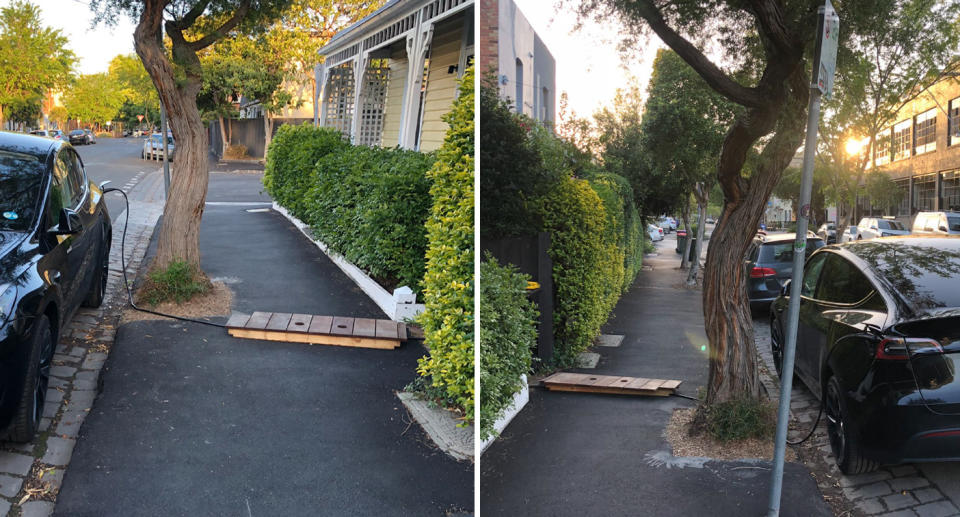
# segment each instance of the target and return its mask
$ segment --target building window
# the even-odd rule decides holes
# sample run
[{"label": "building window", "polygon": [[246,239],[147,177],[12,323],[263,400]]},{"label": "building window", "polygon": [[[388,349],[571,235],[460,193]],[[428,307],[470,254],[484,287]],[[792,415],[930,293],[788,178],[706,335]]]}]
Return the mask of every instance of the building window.
[{"label": "building window", "polygon": [[549,116],[548,109],[548,105],[549,93],[548,88],[542,86],[541,91],[541,100],[540,104],[541,110],[540,121],[547,121]]},{"label": "building window", "polygon": [[517,57],[515,64],[516,64],[515,81],[515,90],[516,112],[522,115],[523,111],[523,83],[524,79],[523,74],[523,62]]},{"label": "building window", "polygon": [[892,143],[894,156],[892,160],[898,160],[910,157],[911,141],[912,120],[908,119],[897,124],[893,128]]},{"label": "building window", "polygon": [[893,214],[899,216],[907,216],[911,215],[910,210],[910,181],[909,178],[894,181],[902,192],[902,194],[899,206],[893,207]]},{"label": "building window", "polygon": [[936,150],[936,109],[934,108],[918,115],[915,118],[914,154],[918,155]]},{"label": "building window", "polygon": [[913,208],[915,214],[918,211],[931,211],[935,210],[936,178],[936,174],[927,174],[927,175],[915,177],[914,182]]},{"label": "building window", "polygon": [[950,101],[948,115],[948,146],[960,143],[960,98],[957,98]]},{"label": "building window", "polygon": [[942,183],[943,201],[941,209],[956,211],[960,209],[960,171],[944,172]]},{"label": "building window", "polygon": [[875,146],[877,150],[875,156],[875,166],[880,166],[890,162],[891,148],[891,129],[887,128],[875,136]]}]

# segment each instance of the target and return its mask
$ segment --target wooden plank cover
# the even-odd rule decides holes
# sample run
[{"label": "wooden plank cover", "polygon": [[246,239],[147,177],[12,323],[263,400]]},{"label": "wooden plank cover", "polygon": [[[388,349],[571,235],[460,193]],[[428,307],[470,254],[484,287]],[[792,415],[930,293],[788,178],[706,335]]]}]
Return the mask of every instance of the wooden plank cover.
[{"label": "wooden plank cover", "polygon": [[253,329],[265,329],[267,324],[273,313],[266,312],[262,312],[258,311],[253,313],[247,322],[244,328]]},{"label": "wooden plank cover", "polygon": [[401,324],[388,320],[378,319],[376,322],[376,337],[395,339],[399,339],[399,327]]},{"label": "wooden plank cover", "polygon": [[289,332],[301,332],[305,333],[309,332],[312,316],[307,314],[293,314],[286,330]]},{"label": "wooden plank cover", "polygon": [[229,334],[236,337],[243,338],[294,343],[320,344],[327,345],[357,347],[381,349],[394,349],[400,346],[400,341],[394,340],[325,334],[319,335],[293,332],[247,329],[228,329]]},{"label": "wooden plank cover", "polygon": [[245,326],[247,322],[250,318],[250,315],[238,313],[232,315],[226,324],[227,328],[241,328]]},{"label": "wooden plank cover", "polygon": [[309,328],[309,333],[314,334],[330,334],[333,318],[330,316],[313,316]]},{"label": "wooden plank cover", "polygon": [[665,380],[615,376],[584,374],[565,372],[560,372],[543,379],[543,383],[549,390],[598,393],[661,396],[671,395],[682,382],[677,380],[663,381]]},{"label": "wooden plank cover", "polygon": [[376,320],[368,318],[356,318],[354,322],[353,335],[359,337],[376,337]]},{"label": "wooden plank cover", "polygon": [[286,331],[292,316],[292,313],[274,313],[270,318],[265,329],[269,330]]},{"label": "wooden plank cover", "polygon": [[330,333],[336,335],[345,335],[350,336],[353,334],[354,322],[354,318],[342,317],[333,317],[332,327]]}]

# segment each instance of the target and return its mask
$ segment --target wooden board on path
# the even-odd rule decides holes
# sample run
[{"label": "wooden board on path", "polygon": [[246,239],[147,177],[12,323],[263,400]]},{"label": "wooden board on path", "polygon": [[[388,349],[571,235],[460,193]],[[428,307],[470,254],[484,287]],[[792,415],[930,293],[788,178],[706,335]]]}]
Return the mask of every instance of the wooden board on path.
[{"label": "wooden board on path", "polygon": [[235,337],[242,338],[301,343],[383,349],[396,349],[407,337],[406,325],[389,320],[283,313],[258,312],[249,315],[237,314],[231,317],[226,325],[229,334]]},{"label": "wooden board on path", "polygon": [[648,396],[670,396],[682,382],[677,380],[666,380],[616,376],[560,372],[552,375],[542,380],[543,385],[553,391],[561,391]]}]

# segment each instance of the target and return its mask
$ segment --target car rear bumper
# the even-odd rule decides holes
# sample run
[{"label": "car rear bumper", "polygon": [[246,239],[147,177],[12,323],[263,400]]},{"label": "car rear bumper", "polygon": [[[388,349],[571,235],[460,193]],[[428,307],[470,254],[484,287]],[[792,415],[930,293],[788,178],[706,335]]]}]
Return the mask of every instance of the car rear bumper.
[{"label": "car rear bumper", "polygon": [[878,411],[876,415],[868,419],[861,432],[861,440],[864,444],[864,455],[884,464],[895,464],[913,462],[952,461],[960,461],[960,415],[935,414],[923,404],[913,404],[904,406],[894,406]]}]

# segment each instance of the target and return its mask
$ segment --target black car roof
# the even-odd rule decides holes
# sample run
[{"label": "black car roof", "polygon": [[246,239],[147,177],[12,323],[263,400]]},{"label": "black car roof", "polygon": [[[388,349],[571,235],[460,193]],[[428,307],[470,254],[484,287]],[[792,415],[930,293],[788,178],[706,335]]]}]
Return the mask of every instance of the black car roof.
[{"label": "black car roof", "polygon": [[22,153],[34,156],[44,163],[49,154],[61,143],[51,138],[42,136],[0,131],[0,150]]}]

